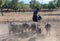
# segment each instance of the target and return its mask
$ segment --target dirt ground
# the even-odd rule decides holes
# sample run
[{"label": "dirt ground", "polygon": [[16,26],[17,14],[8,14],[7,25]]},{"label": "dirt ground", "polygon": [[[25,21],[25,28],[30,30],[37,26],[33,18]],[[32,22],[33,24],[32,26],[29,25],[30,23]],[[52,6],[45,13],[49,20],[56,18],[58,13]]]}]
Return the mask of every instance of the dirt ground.
[{"label": "dirt ground", "polygon": [[[22,21],[23,20],[23,21],[32,21],[33,12],[4,12],[4,16],[1,16],[1,13],[0,13],[0,22],[3,22],[3,21]],[[44,20],[46,20],[46,19],[59,19],[60,17],[59,15],[53,16],[54,15],[48,16],[48,15],[46,15],[46,14],[60,14],[60,11],[52,11],[52,12],[39,12],[38,15],[41,15]],[[45,14],[45,15],[44,15]]]},{"label": "dirt ground", "polygon": [[[0,27],[0,41],[6,40],[7,41],[60,41],[60,22],[49,22],[51,25],[51,29],[50,34],[47,34],[47,31],[44,29],[43,29],[41,34],[34,33],[36,34],[30,33],[26,33],[20,34],[13,36],[15,35],[9,35],[8,32],[9,34],[8,30],[9,32],[8,27],[8,23],[6,24],[2,24],[1,22]],[[45,23],[42,23],[42,27],[44,28]]]},{"label": "dirt ground", "polygon": [[[9,23],[0,23],[0,41],[6,41],[4,40],[9,41],[60,41],[60,16],[43,16],[44,13],[47,14],[49,14],[52,12],[45,13],[47,12],[45,12],[41,13],[43,12],[39,12],[39,13],[42,17],[43,18],[41,22],[41,26],[43,27],[42,32],[43,33],[39,34],[35,33],[36,34],[29,33],[25,33],[17,35],[13,36],[15,35],[11,35],[7,34],[9,33],[8,26]],[[26,13],[21,12],[17,13],[19,12],[12,12],[14,13],[10,12],[9,14],[7,13],[3,14],[5,15],[3,16],[0,15],[0,22],[7,21],[21,21],[19,22],[24,21],[29,21],[27,22],[32,21],[32,12],[24,12]],[[50,23],[51,25],[51,29],[50,34],[47,34],[47,32],[44,28],[44,27],[46,23]],[[53,11],[52,13],[55,14]],[[56,13],[57,13],[57,12],[56,11]],[[58,12],[58,14],[59,14],[59,13]],[[39,23],[39,22],[38,21],[38,23]]]}]

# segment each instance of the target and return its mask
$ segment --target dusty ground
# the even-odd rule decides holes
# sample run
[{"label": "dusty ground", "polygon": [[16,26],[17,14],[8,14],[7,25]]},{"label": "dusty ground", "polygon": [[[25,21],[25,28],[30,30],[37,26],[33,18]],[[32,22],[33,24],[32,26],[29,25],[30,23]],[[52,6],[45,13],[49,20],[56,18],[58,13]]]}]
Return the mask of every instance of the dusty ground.
[{"label": "dusty ground", "polygon": [[[1,12],[0,15],[0,22],[3,21],[23,21],[21,20],[26,21],[31,21],[32,19],[33,12],[5,12],[3,17],[2,15],[1,17]],[[52,19],[56,18],[54,19],[58,18],[59,20],[60,16],[56,15],[57,16],[51,16],[53,15],[49,16],[43,14],[60,14],[60,11],[53,11],[51,12],[39,12],[38,16],[39,15],[41,15],[44,20],[48,19]],[[45,17],[45,18],[44,19],[44,17]]]},{"label": "dusty ground", "polygon": [[[12,35],[9,36],[8,31],[9,31],[8,28],[8,23],[0,23],[0,41],[5,41],[3,40],[10,41],[60,41],[60,16],[44,16],[41,14],[45,14],[43,13],[48,14],[45,12],[41,13],[43,12],[39,12],[39,15],[40,13],[43,18],[42,21],[43,19],[41,26],[44,28],[45,23],[50,23],[51,25],[51,29],[50,34],[47,34],[45,29],[43,29],[41,34],[38,34],[34,33],[36,34],[29,33],[25,33],[14,36]],[[24,12],[17,13],[19,12],[12,12],[14,13],[10,12],[9,14],[7,13],[3,14],[6,16],[1,16],[0,14],[0,22],[7,21],[32,21],[31,17],[32,19],[32,12],[28,12],[22,13]],[[49,15],[51,12],[48,12]],[[54,11],[53,14],[55,14]],[[57,12],[56,11],[56,13],[57,13]],[[59,14],[59,13],[58,12],[58,14]],[[19,37],[18,38],[18,36],[19,36]]]},{"label": "dusty ground", "polygon": [[[0,41],[4,40],[5,39],[7,40],[5,41],[10,41],[8,40],[13,41],[60,41],[60,22],[49,22],[51,25],[51,29],[50,34],[47,34],[45,29],[43,29],[41,34],[34,33],[36,34],[30,33],[26,33],[20,34],[13,36],[15,35],[10,35],[9,37],[8,30],[8,23],[6,24],[2,24],[1,22],[0,27]],[[42,23],[42,27],[43,25],[45,23]],[[43,28],[44,28],[44,27],[43,26]]]}]

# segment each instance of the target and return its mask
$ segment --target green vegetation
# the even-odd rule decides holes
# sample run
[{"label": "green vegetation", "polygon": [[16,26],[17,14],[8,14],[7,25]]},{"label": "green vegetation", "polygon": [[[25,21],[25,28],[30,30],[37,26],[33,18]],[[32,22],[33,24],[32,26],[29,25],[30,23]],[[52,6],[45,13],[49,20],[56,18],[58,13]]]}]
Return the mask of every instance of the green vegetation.
[{"label": "green vegetation", "polygon": [[54,1],[50,1],[48,5],[48,8],[51,9],[55,9],[56,7],[53,2]]},{"label": "green vegetation", "polygon": [[0,8],[6,8],[19,9],[27,9],[31,8],[34,9],[35,7],[40,8],[44,7],[42,8],[46,9],[50,8],[48,9],[53,9],[57,7],[60,7],[60,0],[55,0],[51,1],[47,4],[41,4],[39,1],[35,0],[31,0],[30,3],[31,4],[26,4],[22,1],[18,2],[20,0],[0,0]]},{"label": "green vegetation", "polygon": [[0,0],[0,3],[1,13],[3,17],[3,11],[2,10],[4,5],[6,1],[7,0]]},{"label": "green vegetation", "polygon": [[31,0],[30,2],[30,6],[32,9],[35,8],[35,7],[40,8],[40,3],[39,2],[35,0]]},{"label": "green vegetation", "polygon": [[51,1],[47,4],[43,4],[36,0],[31,0],[30,3],[31,4],[26,4],[22,1],[19,2],[19,0],[0,0],[0,7],[2,15],[3,17],[3,13],[2,9],[5,8],[8,10],[8,9],[12,9],[16,11],[16,10],[21,9],[34,9],[35,7],[43,9],[53,9],[60,8],[60,0],[53,0]]}]

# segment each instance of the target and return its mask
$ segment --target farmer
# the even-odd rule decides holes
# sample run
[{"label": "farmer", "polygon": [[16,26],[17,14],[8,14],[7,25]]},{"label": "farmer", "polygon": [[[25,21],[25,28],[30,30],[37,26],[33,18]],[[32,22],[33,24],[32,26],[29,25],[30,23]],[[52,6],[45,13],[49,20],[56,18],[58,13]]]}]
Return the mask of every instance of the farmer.
[{"label": "farmer", "polygon": [[36,22],[38,21],[37,16],[39,9],[40,8],[35,7],[33,14],[33,21]]}]

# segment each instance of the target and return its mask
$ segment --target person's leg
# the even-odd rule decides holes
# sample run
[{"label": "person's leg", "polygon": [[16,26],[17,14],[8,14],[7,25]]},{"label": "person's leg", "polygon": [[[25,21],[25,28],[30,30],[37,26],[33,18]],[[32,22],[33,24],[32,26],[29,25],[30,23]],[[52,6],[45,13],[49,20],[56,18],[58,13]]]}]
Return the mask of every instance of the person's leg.
[{"label": "person's leg", "polygon": [[33,21],[36,22],[37,22],[37,16],[33,16]]}]

